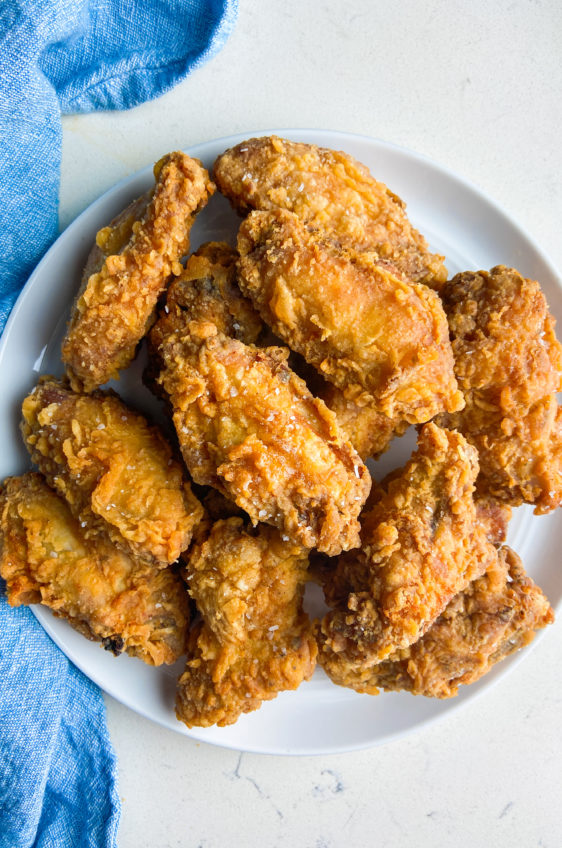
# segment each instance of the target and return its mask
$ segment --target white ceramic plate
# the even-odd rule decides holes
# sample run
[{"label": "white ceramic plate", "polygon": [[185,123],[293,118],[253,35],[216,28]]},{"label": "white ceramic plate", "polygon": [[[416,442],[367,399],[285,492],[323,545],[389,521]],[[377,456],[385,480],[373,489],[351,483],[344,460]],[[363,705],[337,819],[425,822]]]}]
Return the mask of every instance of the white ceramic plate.
[{"label": "white ceramic plate", "polygon": [[[296,692],[283,693],[257,711],[243,717],[232,727],[187,730],[173,715],[175,680],[182,666],[155,669],[127,656],[115,658],[40,607],[34,607],[38,620],[71,660],[108,693],[137,712],[173,730],[199,740],[245,751],[281,754],[333,753],[367,747],[390,740],[439,718],[486,689],[527,653],[507,659],[480,681],[449,702],[426,699],[402,693],[366,696],[332,685],[320,670]],[[490,267],[499,263],[516,266],[524,275],[540,280],[555,316],[562,322],[562,289],[555,270],[539,248],[503,210],[474,187],[446,169],[417,154],[373,139],[335,132],[277,130],[277,135],[346,151],[365,163],[374,174],[407,202],[410,219],[427,237],[432,248],[446,256],[449,272]],[[97,230],[151,185],[151,166],[118,184],[95,202],[66,229],[32,274],[12,313],[0,343],[0,383],[3,392],[0,413],[0,479],[29,469],[29,460],[18,432],[21,400],[35,384],[39,373],[62,373],[59,352],[69,310],[80,278],[81,270]],[[528,571],[542,587],[554,606],[562,599],[562,571],[559,567],[559,546],[562,539],[562,512],[539,518],[523,507],[514,514],[508,540],[523,558]],[[211,238],[233,239],[238,221],[223,198],[215,196],[192,230],[192,247]],[[140,358],[115,386],[124,397],[149,413],[157,411],[155,402],[141,384],[142,352]],[[268,131],[215,140],[188,150],[209,168],[220,152],[250,136],[272,133]],[[415,441],[409,435],[398,441],[377,466],[377,476],[405,462]]]}]

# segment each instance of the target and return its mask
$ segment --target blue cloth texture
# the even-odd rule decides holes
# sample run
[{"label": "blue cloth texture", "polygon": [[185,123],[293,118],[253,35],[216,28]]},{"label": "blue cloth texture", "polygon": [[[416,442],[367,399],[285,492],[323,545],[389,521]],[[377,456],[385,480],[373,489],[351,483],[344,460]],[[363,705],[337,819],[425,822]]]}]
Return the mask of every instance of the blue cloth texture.
[{"label": "blue cloth texture", "polygon": [[[235,23],[238,0],[0,0],[0,334],[16,298],[34,267],[57,235],[61,145],[61,113],[129,108],[163,93],[220,50]],[[120,810],[116,778],[116,763],[106,727],[105,710],[101,692],[55,646],[28,608],[10,609],[0,587],[0,848],[79,848],[115,846]]]},{"label": "blue cloth texture", "polygon": [[53,643],[28,608],[9,608],[5,598],[0,597],[0,847],[5,848],[32,846],[39,848],[95,848],[115,845],[120,809],[116,780],[116,762],[107,731],[104,704],[99,689],[76,668]]}]

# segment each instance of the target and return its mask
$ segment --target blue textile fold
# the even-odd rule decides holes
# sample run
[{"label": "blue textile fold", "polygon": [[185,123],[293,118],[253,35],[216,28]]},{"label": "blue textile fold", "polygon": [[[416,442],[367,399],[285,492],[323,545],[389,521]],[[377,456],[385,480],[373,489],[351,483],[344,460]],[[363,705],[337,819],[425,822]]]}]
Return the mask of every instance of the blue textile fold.
[{"label": "blue textile fold", "polygon": [[107,731],[104,704],[99,690],[56,647],[27,607],[11,609],[2,596],[0,606],[0,847],[7,848],[30,846],[37,848],[95,848],[115,845],[120,808],[116,779],[116,762]]},{"label": "blue textile fold", "polygon": [[[0,334],[16,298],[34,267],[57,235],[61,145],[61,113],[129,108],[164,93],[220,50],[235,23],[238,0],[0,0]],[[116,778],[116,763],[106,727],[104,703],[99,689],[74,667],[48,637],[28,608],[9,609],[0,581],[0,848],[102,848],[115,846],[120,810]]]}]

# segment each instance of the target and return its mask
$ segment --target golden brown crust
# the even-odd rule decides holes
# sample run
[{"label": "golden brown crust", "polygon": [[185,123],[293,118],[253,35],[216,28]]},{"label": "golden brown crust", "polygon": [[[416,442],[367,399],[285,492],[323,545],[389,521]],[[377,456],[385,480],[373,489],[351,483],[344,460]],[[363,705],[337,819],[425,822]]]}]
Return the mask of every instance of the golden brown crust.
[{"label": "golden brown crust", "polygon": [[214,178],[220,191],[230,200],[235,209],[244,214],[256,209],[268,211],[279,208],[293,212],[306,223],[324,231],[341,244],[360,250],[375,251],[381,259],[392,262],[397,269],[409,279],[438,287],[448,278],[442,256],[430,253],[425,238],[411,226],[405,211],[405,204],[382,183],[373,178],[366,167],[345,153],[271,136],[251,139],[228,150],[217,159],[214,166]]},{"label": "golden brown crust", "polygon": [[104,537],[86,537],[64,501],[49,488],[39,473],[29,473],[23,476],[7,479],[0,490],[0,574],[6,582],[8,602],[13,606],[36,603],[44,604],[88,638],[102,642],[105,648],[117,654],[124,651],[152,665],[174,662],[184,653],[189,611],[187,594],[181,580],[169,569],[158,571],[136,561],[115,547]]},{"label": "golden brown crust", "polygon": [[381,412],[366,393],[357,394],[339,388],[325,380],[322,388],[314,393],[324,401],[330,410],[335,414],[338,425],[344,436],[353,446],[364,461],[369,457],[377,458],[388,449],[393,438],[403,435],[409,426],[408,422],[399,417],[395,419],[389,418]]},{"label": "golden brown crust", "polygon": [[[224,312],[212,301],[218,294],[216,288],[205,282],[205,297],[199,297],[192,271],[195,260],[200,274],[203,263],[201,256],[189,260],[185,275],[189,284],[184,287],[183,276],[171,286],[167,307],[150,334],[150,354],[161,373],[158,379],[173,407],[173,418],[184,459],[196,483],[213,486],[247,512],[254,523],[261,521],[272,524],[300,544],[333,553],[356,546],[359,542],[358,515],[370,488],[370,475],[351,445],[344,440],[331,413],[323,403],[312,396],[304,383],[286,366],[287,351],[280,348],[261,349],[225,335]],[[206,261],[205,279],[215,274],[213,263]]]},{"label": "golden brown crust", "polygon": [[499,551],[499,558],[484,575],[470,584],[466,590],[455,597],[425,635],[415,644],[374,667],[368,682],[369,691],[376,687],[391,691],[406,690],[416,695],[444,698],[456,696],[459,686],[472,683],[488,672],[494,664],[531,642],[537,630],[545,627],[554,620],[554,614],[544,594],[524,572],[520,559],[511,549],[506,547]]},{"label": "golden brown crust", "polygon": [[302,608],[302,597],[307,565],[306,551],[290,542],[284,542],[276,529],[262,525],[252,531],[239,517],[215,522],[207,539],[201,544],[196,545],[185,561],[189,589],[203,618],[191,633],[186,670],[178,681],[176,716],[190,726],[228,725],[236,721],[241,714],[258,709],[263,701],[274,698],[282,690],[295,689],[313,674],[317,650],[310,623]]},{"label": "golden brown crust", "polygon": [[409,425],[400,418],[391,420],[379,410],[371,397],[365,392],[358,393],[352,389],[340,389],[322,377],[316,368],[308,364],[301,355],[291,352],[289,359],[289,364],[292,370],[305,381],[312,394],[323,401],[334,414],[338,425],[345,439],[350,442],[364,461],[370,457],[377,458],[388,449],[393,438],[404,434]]},{"label": "golden brown crust", "polygon": [[264,328],[260,317],[248,299],[242,296],[236,281],[236,263],[238,256],[237,250],[222,242],[207,242],[199,247],[191,256],[184,270],[171,287],[167,296],[167,308],[187,313],[192,321],[198,320],[212,322],[216,327],[218,332],[247,344],[255,344]]},{"label": "golden brown crust", "polygon": [[23,401],[22,433],[32,458],[52,486],[67,500],[74,515],[81,521],[87,539],[102,532],[115,544],[132,555],[157,566],[164,566],[175,561],[189,545],[194,528],[203,516],[203,510],[185,478],[183,470],[158,428],[149,425],[144,417],[128,408],[115,394],[99,392],[89,395],[74,393],[64,383],[51,378],[42,378],[35,390]]},{"label": "golden brown crust", "polygon": [[342,250],[302,223],[296,215],[282,210],[270,212],[252,212],[241,225],[238,240],[239,253],[238,276],[240,287],[275,333],[339,388],[371,396],[379,411],[391,419],[400,418],[411,423],[425,422],[441,411],[459,409],[463,402],[453,373],[453,360],[445,314],[437,294],[425,286],[407,282],[373,260],[372,255]]},{"label": "golden brown crust", "polygon": [[[189,233],[196,213],[207,201],[215,189],[200,162],[179,152],[166,155],[156,164],[154,169],[156,184],[153,195],[141,218],[132,224],[128,215],[114,227],[106,227],[98,233],[97,243],[104,261],[99,270],[94,259],[86,270],[93,271],[84,282],[74,306],[62,351],[62,358],[74,389],[90,391],[118,376],[118,372],[129,364],[134,356],[137,345],[151,325],[158,296],[165,288],[171,275],[181,272],[180,260],[189,248]],[[107,255],[108,250],[118,251]]]},{"label": "golden brown crust", "polygon": [[317,628],[320,651],[319,661],[334,682],[355,687],[368,679],[372,668],[400,648],[405,648],[417,641],[441,613],[452,597],[482,573],[496,557],[496,549],[489,540],[490,527],[497,519],[484,520],[484,513],[477,511],[473,498],[474,484],[478,470],[477,453],[461,435],[427,424],[421,429],[417,450],[404,468],[393,473],[375,493],[373,506],[363,519],[362,548],[341,557],[325,589],[327,601],[334,609],[326,615]]},{"label": "golden brown crust", "polygon": [[442,294],[448,317],[455,360],[455,372],[466,401],[465,410],[439,418],[441,425],[457,429],[479,450],[481,470],[477,483],[478,490],[515,506],[524,502],[534,504],[536,513],[546,513],[557,507],[562,499],[562,412],[554,394],[561,388],[562,364],[562,347],[556,339],[553,320],[538,282],[523,278],[515,269],[498,266],[489,271],[459,273],[446,286]]}]

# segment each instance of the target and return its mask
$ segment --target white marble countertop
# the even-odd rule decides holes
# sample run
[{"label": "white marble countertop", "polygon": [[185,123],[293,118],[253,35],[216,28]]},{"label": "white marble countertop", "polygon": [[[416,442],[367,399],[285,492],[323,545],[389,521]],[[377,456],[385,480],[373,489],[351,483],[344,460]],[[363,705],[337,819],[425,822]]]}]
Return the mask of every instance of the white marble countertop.
[{"label": "white marble countertop", "polygon": [[[214,137],[274,127],[326,128],[371,135],[421,152],[472,180],[508,210],[562,269],[562,97],[562,6],[555,0],[425,0],[348,0],[283,0],[241,0],[237,27],[221,53],[165,97],[129,112],[65,118],[60,221],[63,227],[106,188],[173,148],[186,147]],[[538,846],[554,848],[562,844],[562,735],[559,728],[562,709],[562,627],[558,622],[515,669],[481,697],[428,729],[382,747],[343,755],[287,758],[244,754],[200,744],[152,724],[107,697],[108,724],[118,756],[123,809],[120,848],[205,848],[283,846],[330,848],[372,846]]]}]

